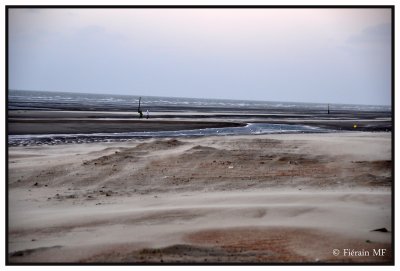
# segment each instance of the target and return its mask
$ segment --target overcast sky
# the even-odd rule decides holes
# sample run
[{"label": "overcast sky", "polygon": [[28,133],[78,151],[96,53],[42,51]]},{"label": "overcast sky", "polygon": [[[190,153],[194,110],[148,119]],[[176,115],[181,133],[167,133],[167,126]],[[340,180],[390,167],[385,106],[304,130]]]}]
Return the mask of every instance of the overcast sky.
[{"label": "overcast sky", "polygon": [[389,9],[9,9],[9,89],[39,90],[162,96],[241,99],[256,100],[390,105],[391,101],[391,15]]}]

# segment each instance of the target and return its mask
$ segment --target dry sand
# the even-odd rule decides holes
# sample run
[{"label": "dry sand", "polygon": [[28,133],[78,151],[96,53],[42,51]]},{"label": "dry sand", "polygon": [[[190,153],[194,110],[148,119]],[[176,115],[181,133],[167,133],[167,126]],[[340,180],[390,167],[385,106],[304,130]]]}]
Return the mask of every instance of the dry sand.
[{"label": "dry sand", "polygon": [[[391,133],[339,133],[331,134],[270,135],[140,140],[130,142],[57,145],[53,146],[9,147],[9,210],[8,245],[10,262],[128,262],[132,263],[187,262],[257,262],[261,263],[282,262],[368,262],[392,263],[393,259],[391,248],[391,188],[392,182]],[[368,252],[371,256],[345,256],[345,249]],[[373,256],[373,249],[386,249],[386,256]],[[333,256],[332,249],[339,249],[340,256]],[[383,227],[390,232],[372,231]]]}]

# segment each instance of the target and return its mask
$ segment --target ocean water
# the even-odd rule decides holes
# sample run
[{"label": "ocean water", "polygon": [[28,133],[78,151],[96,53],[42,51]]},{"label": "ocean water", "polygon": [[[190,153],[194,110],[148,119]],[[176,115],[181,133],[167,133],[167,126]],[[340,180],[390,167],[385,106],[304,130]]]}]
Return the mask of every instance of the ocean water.
[{"label": "ocean water", "polygon": [[[24,109],[47,110],[58,110],[105,111],[131,111],[137,109],[139,96],[102,94],[69,93],[64,92],[29,91],[19,90],[9,90],[8,95],[8,110]],[[148,108],[152,111],[168,111],[172,110],[177,111],[190,109],[199,111],[212,109],[224,111],[228,109],[240,111],[273,109],[274,110],[294,110],[327,111],[327,104],[311,103],[302,103],[280,102],[256,101],[217,99],[189,98],[162,97],[148,96],[141,96],[142,100],[141,104],[144,108]],[[330,108],[336,110],[365,111],[376,111],[391,112],[391,106],[330,104]]]}]

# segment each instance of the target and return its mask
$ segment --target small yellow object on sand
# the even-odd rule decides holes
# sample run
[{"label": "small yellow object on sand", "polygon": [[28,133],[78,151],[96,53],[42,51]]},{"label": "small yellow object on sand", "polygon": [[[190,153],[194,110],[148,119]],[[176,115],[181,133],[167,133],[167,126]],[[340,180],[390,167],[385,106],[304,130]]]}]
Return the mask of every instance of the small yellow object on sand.
[{"label": "small yellow object on sand", "polygon": [[354,129],[357,128],[357,124],[354,124],[353,127]]}]

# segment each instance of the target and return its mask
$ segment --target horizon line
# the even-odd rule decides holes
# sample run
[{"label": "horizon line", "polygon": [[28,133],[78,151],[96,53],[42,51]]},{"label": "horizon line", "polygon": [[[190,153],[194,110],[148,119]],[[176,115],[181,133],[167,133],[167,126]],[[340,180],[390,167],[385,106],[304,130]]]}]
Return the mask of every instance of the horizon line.
[{"label": "horizon line", "polygon": [[262,102],[287,103],[313,104],[339,105],[350,105],[371,106],[375,106],[390,107],[392,110],[394,106],[393,99],[391,104],[366,104],[348,103],[326,102],[310,102],[290,101],[268,100],[241,99],[226,98],[196,97],[171,96],[146,95],[134,94],[109,93],[96,93],[76,91],[65,91],[63,90],[59,91],[45,90],[23,89],[13,89],[9,88],[6,92],[13,91],[25,91],[40,92],[63,93],[74,93],[94,95],[106,95],[127,96],[150,97],[176,98],[187,99],[204,99],[204,100],[208,99],[221,100],[242,101],[257,102],[255,101]]}]

